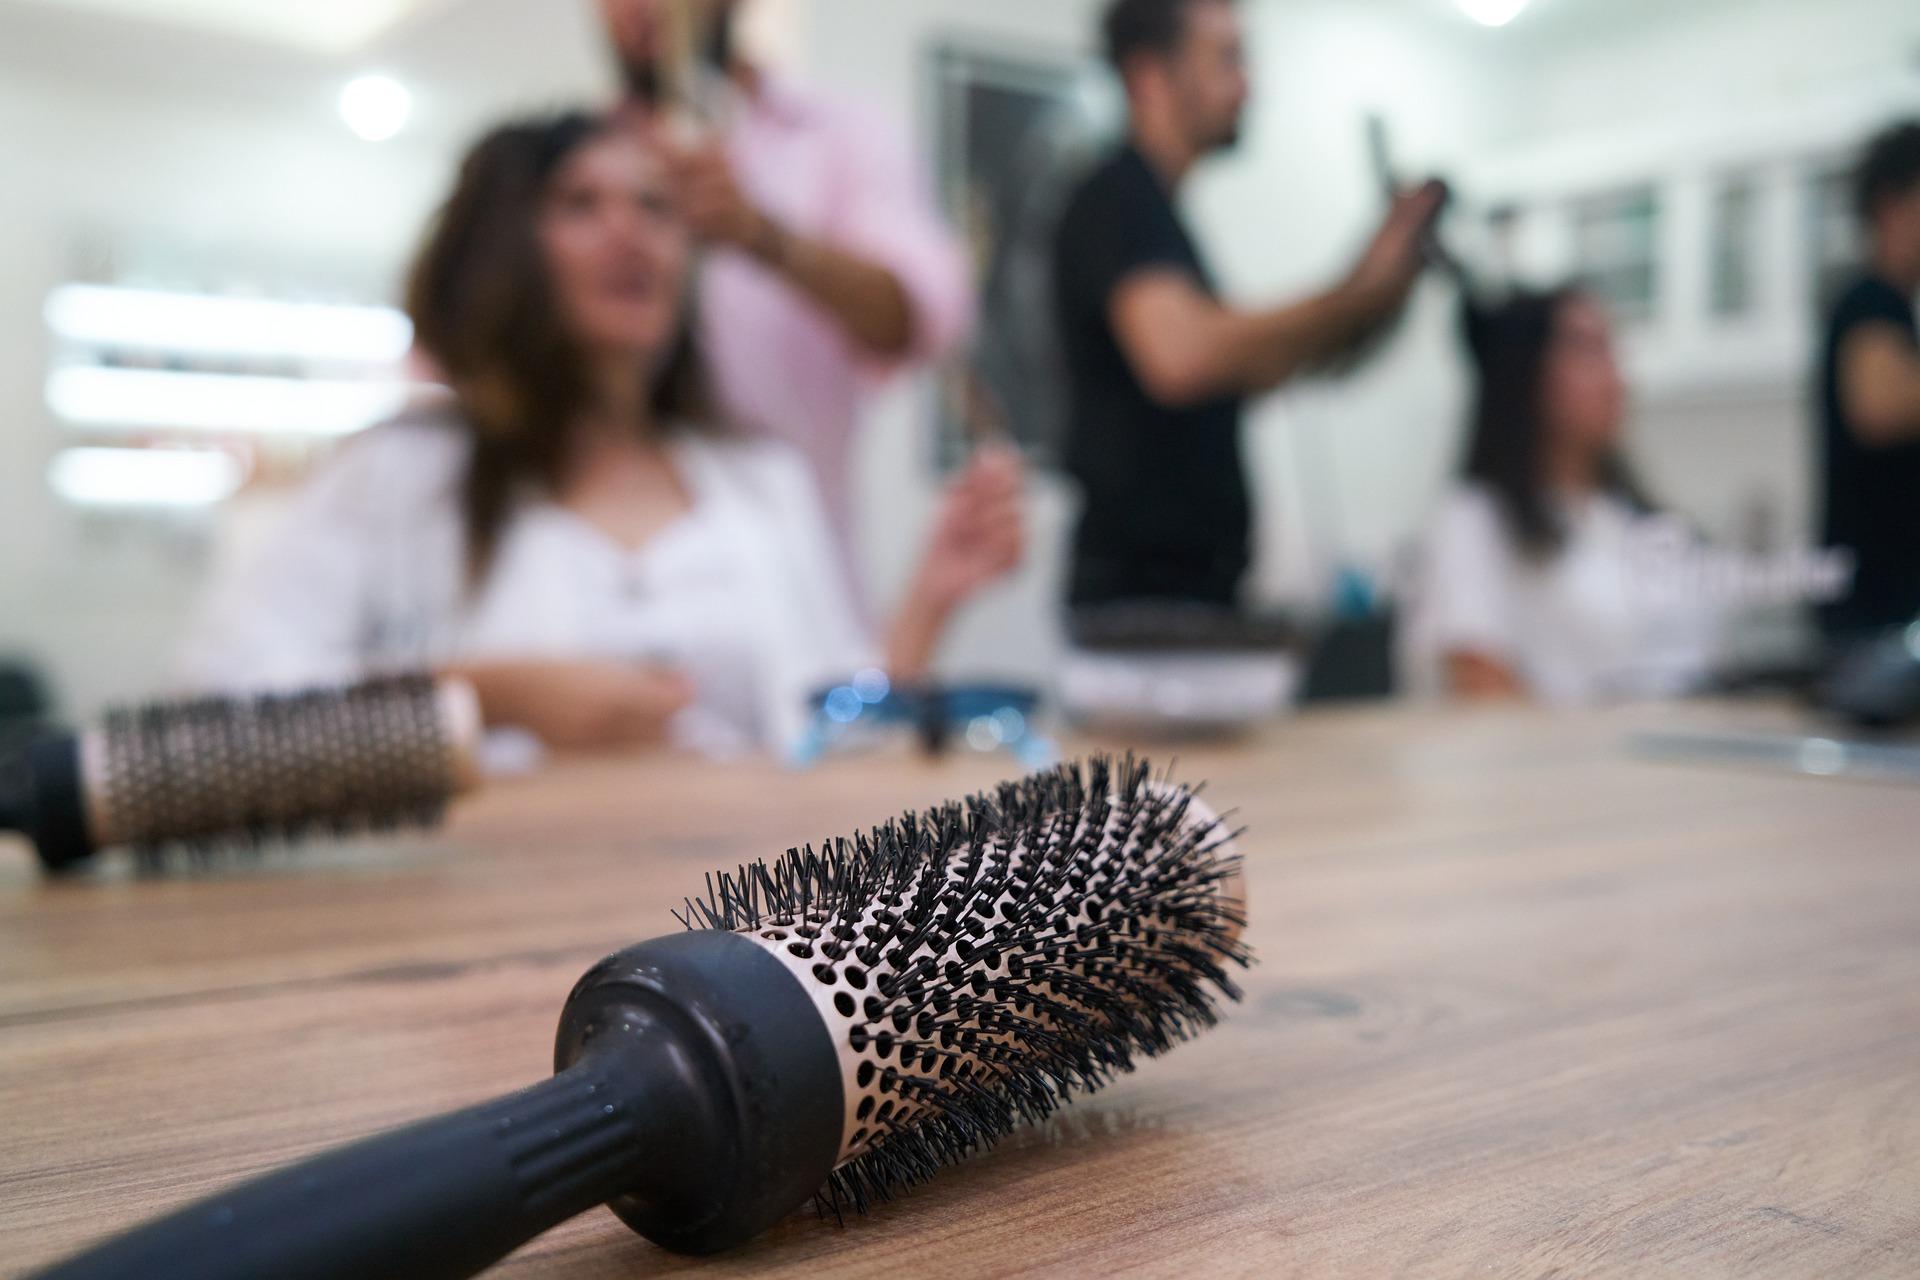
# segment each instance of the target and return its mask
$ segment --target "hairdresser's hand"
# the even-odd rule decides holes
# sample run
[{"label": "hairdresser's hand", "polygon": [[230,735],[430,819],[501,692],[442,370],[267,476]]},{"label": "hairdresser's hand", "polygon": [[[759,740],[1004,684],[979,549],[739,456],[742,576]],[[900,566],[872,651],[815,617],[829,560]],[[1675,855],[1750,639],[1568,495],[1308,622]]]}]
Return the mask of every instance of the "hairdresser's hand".
[{"label": "hairdresser's hand", "polygon": [[668,34],[661,0],[602,0],[601,6],[609,40],[620,63],[634,79],[639,69],[655,66],[667,55]]},{"label": "hairdresser's hand", "polygon": [[918,583],[933,599],[948,607],[957,606],[982,588],[1015,569],[1023,557],[1026,540],[1024,508],[1024,470],[1018,453],[1010,447],[998,446],[981,449],[944,490],[934,530],[922,563]]},{"label": "hairdresser's hand", "polygon": [[623,663],[526,661],[470,664],[449,672],[470,682],[478,694],[486,723],[491,727],[508,726],[526,729],[556,751],[609,750],[662,743],[672,718],[692,701],[693,689],[684,676],[667,669]]},{"label": "hairdresser's hand", "polygon": [[1446,186],[1436,180],[1397,194],[1384,220],[1343,286],[1363,324],[1386,318],[1401,309],[1425,266],[1421,245],[1446,199]]},{"label": "hairdresser's hand", "polygon": [[724,246],[762,254],[776,251],[781,234],[780,229],[748,199],[738,182],[725,146],[712,142],[689,146],[678,145],[656,132],[657,145],[677,197],[679,209],[695,236],[706,244]]}]

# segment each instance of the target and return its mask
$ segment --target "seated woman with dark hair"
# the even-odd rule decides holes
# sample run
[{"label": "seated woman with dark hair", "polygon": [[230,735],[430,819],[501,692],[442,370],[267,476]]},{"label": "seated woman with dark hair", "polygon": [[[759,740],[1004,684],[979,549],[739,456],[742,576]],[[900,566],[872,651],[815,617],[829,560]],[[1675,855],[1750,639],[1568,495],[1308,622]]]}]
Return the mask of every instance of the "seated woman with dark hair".
[{"label": "seated woman with dark hair", "polygon": [[1568,288],[1518,294],[1495,306],[1469,310],[1466,326],[1479,381],[1463,477],[1446,496],[1426,541],[1402,638],[1403,681],[1415,690],[1471,697],[1529,697],[1558,704],[1669,695],[1694,687],[1705,673],[1715,617],[1701,601],[1678,590],[1658,557],[1683,545],[1672,519],[1653,512],[1620,453],[1627,399],[1604,307],[1588,293]]},{"label": "seated woman with dark hair", "polygon": [[592,748],[661,740],[718,751],[786,747],[803,724],[808,689],[877,664],[904,680],[921,676],[951,613],[975,591],[1016,565],[1023,546],[1019,465],[1007,454],[980,459],[946,491],[928,550],[883,644],[865,633],[805,464],[780,445],[723,431],[709,405],[686,311],[693,251],[657,161],[639,140],[592,117],[575,114],[497,129],[475,147],[416,264],[408,293],[420,348],[436,362],[455,395],[447,411],[374,428],[345,447],[310,484],[272,547],[219,593],[185,660],[195,684],[236,690],[355,679],[381,670],[430,668],[470,680],[489,724],[527,728],[556,748]]}]

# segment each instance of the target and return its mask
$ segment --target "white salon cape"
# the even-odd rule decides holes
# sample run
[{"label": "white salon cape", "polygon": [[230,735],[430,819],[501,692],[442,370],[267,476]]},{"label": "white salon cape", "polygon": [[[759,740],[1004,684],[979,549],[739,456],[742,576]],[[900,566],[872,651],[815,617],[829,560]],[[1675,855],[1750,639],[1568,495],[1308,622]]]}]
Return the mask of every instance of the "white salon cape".
[{"label": "white salon cape", "polygon": [[430,669],[455,661],[589,659],[663,664],[692,679],[697,700],[669,726],[674,744],[718,755],[789,748],[806,726],[810,693],[875,663],[875,650],[856,613],[819,498],[801,457],[776,443],[681,436],[669,446],[670,458],[692,501],[689,511],[639,549],[628,549],[552,501],[529,493],[511,510],[486,580],[469,589],[460,490],[471,448],[457,423],[424,419],[377,426],[346,445],[313,479],[271,536],[215,589],[181,657],[181,676],[194,689],[241,693],[347,682],[377,674]]},{"label": "white salon cape", "polygon": [[1402,686],[1419,695],[1445,692],[1447,657],[1469,653],[1499,661],[1516,674],[1533,697],[1548,704],[1579,705],[1680,695],[1697,687],[1708,674],[1723,611],[1689,587],[1683,550],[1691,541],[1670,517],[1643,513],[1609,494],[1567,504],[1559,511],[1567,536],[1560,550],[1543,558],[1529,556],[1519,545],[1493,495],[1477,485],[1455,487],[1444,499],[1418,554],[1403,613],[1399,647]]}]

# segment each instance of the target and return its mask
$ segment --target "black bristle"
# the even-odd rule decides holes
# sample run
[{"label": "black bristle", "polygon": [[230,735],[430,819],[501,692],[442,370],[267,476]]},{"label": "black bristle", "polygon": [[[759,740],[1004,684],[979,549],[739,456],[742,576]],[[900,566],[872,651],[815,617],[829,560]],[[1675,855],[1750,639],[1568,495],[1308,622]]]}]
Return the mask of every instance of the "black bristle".
[{"label": "black bristle", "polygon": [[819,1195],[817,1210],[840,1221],[846,1208],[861,1212],[1115,1077],[1216,1021],[1216,995],[1239,998],[1226,970],[1252,960],[1237,934],[1244,923],[1240,903],[1218,891],[1239,865],[1221,851],[1233,838],[1219,823],[1191,820],[1188,791],[1131,757],[1058,768],[922,814],[909,813],[852,841],[837,840],[709,878],[706,895],[675,915],[685,926],[747,932],[789,951],[816,982],[836,985],[836,1008],[855,1010],[846,1034],[878,1101],[858,1116],[864,1136]]},{"label": "black bristle", "polygon": [[112,712],[104,723],[106,796],[112,826],[134,850],[147,872],[202,867],[224,855],[259,856],[275,842],[437,824],[454,789],[452,746],[446,738],[431,677],[412,675],[378,679],[349,687],[240,699],[202,699]]}]

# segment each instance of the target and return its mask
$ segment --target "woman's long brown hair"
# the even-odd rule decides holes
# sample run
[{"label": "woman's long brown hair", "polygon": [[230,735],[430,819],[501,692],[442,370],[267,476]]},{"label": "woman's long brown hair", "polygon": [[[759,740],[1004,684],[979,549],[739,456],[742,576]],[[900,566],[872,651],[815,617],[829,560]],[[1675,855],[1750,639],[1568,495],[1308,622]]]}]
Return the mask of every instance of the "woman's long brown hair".
[{"label": "woman's long brown hair", "polygon": [[[1591,296],[1576,285],[1543,290],[1518,290],[1495,304],[1466,304],[1462,326],[1479,376],[1462,475],[1486,488],[1496,502],[1516,543],[1529,558],[1541,561],[1561,551],[1567,532],[1554,506],[1543,472],[1547,427],[1541,411],[1547,357],[1560,311],[1574,300]],[[1599,489],[1643,514],[1655,510],[1620,449],[1611,449],[1600,459]]]},{"label": "woman's long brown hair", "polygon": [[[437,362],[457,397],[473,448],[461,495],[470,585],[484,581],[516,497],[529,484],[551,488],[559,482],[569,426],[588,408],[591,394],[584,355],[561,317],[539,247],[536,227],[551,178],[570,155],[611,127],[607,119],[571,112],[497,127],[472,147],[411,271],[406,300],[420,347]],[[665,361],[651,375],[651,410],[661,430],[718,429],[690,323],[684,323]]]}]

